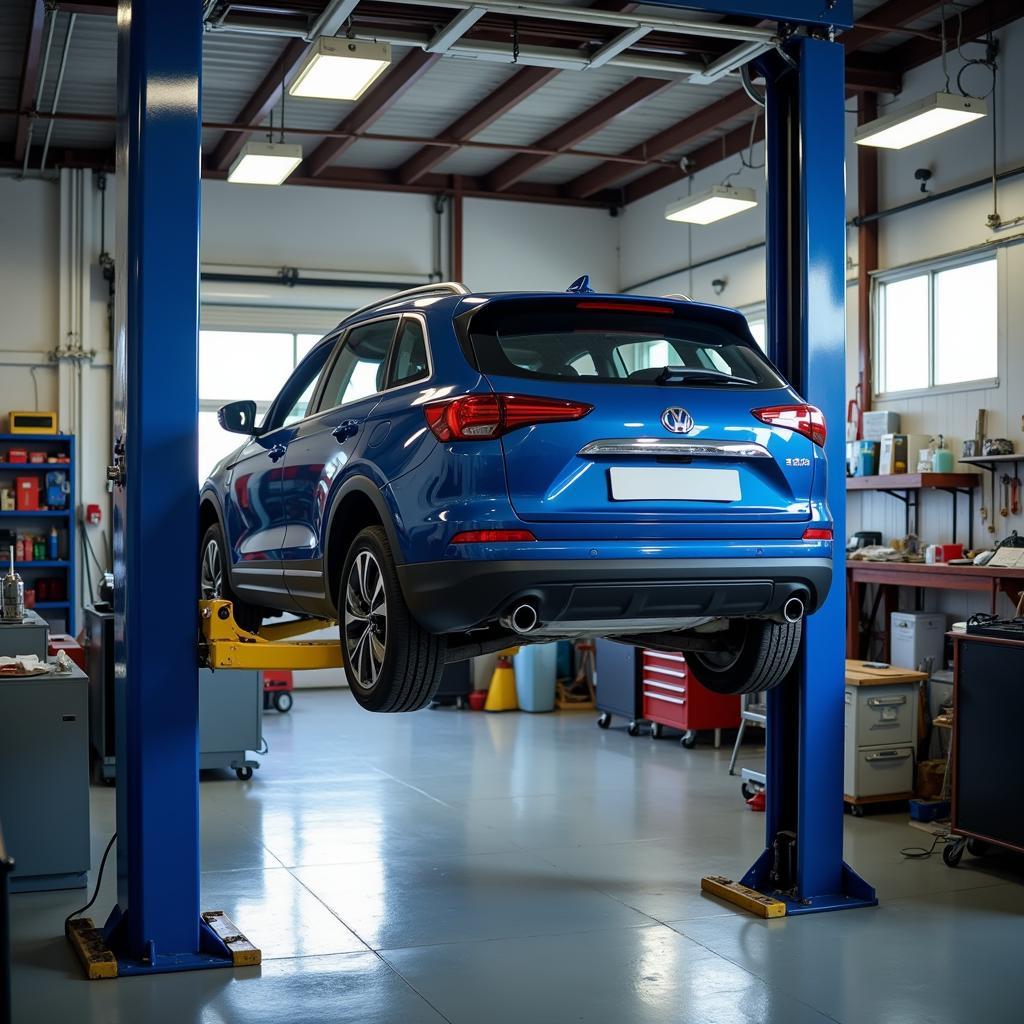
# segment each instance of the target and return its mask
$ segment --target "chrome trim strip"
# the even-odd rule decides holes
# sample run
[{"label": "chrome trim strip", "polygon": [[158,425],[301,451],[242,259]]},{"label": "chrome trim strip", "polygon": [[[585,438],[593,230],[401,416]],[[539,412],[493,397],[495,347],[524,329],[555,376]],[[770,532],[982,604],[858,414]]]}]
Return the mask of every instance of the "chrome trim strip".
[{"label": "chrome trim strip", "polygon": [[751,442],[674,438],[613,438],[591,441],[578,452],[579,456],[630,456],[671,455],[708,458],[773,458],[764,446]]}]

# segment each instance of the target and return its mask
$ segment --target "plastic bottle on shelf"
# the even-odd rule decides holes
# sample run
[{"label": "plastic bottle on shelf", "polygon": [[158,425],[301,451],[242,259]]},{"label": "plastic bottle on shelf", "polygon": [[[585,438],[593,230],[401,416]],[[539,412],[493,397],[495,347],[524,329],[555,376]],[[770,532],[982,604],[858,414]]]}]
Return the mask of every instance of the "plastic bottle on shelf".
[{"label": "plastic bottle on shelf", "polygon": [[50,532],[48,540],[48,553],[47,555],[49,559],[55,561],[59,559],[59,535],[56,526],[52,526]]}]

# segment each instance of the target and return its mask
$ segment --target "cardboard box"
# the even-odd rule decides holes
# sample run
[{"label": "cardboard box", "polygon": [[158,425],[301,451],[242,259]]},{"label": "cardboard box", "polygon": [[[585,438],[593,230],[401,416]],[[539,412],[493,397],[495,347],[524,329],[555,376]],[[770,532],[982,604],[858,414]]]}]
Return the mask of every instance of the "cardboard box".
[{"label": "cardboard box", "polygon": [[894,433],[887,433],[882,436],[879,443],[879,474],[884,475],[912,473],[917,472],[919,449],[927,447],[930,439],[923,435],[913,435]]},{"label": "cardboard box", "polygon": [[18,511],[39,511],[39,480],[37,476],[32,477],[16,477],[15,482],[16,505]]},{"label": "cardboard box", "polygon": [[900,414],[892,411],[870,411],[863,414],[863,438],[870,440],[880,440],[884,434],[900,432]]}]

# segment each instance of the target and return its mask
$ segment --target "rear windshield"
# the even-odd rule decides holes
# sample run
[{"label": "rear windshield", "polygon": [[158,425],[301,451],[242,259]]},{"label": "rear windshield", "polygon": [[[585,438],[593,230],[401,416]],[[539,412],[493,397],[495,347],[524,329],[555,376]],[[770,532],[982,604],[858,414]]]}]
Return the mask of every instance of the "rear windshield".
[{"label": "rear windshield", "polygon": [[532,305],[528,311],[498,304],[481,310],[470,322],[470,335],[480,371],[486,374],[565,381],[571,379],[594,383],[740,388],[779,388],[785,385],[752,342],[746,342],[723,324],[684,316],[674,307],[656,307],[668,311],[661,315],[582,308],[562,302],[544,309]]}]

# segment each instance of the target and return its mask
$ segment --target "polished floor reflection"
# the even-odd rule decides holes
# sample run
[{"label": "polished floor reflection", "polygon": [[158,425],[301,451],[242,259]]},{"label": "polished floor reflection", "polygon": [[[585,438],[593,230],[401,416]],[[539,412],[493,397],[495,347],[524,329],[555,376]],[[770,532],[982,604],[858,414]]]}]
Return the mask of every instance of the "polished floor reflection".
[{"label": "polished floor reflection", "polygon": [[[946,868],[939,857],[907,861],[898,851],[923,839],[898,814],[847,820],[847,859],[879,889],[880,908],[765,923],[742,915],[698,892],[702,873],[740,875],[760,850],[764,818],[744,808],[737,780],[726,775],[727,752],[597,730],[589,713],[496,716],[442,709],[395,717],[365,714],[343,691],[298,692],[292,714],[265,717],[269,751],[251,783],[213,772],[202,779],[203,907],[224,909],[264,951],[262,968],[85,983],[61,936],[63,915],[81,903],[81,891],[13,897],[15,1022],[21,1023],[208,1024],[320,1022],[493,1024],[811,1022],[1016,1022],[1022,1018],[1012,983],[1024,914],[1024,871],[1010,858],[965,859],[958,871]],[[113,827],[113,791],[93,789],[94,865]],[[113,878],[107,878],[97,904],[106,911],[113,899]]]}]

